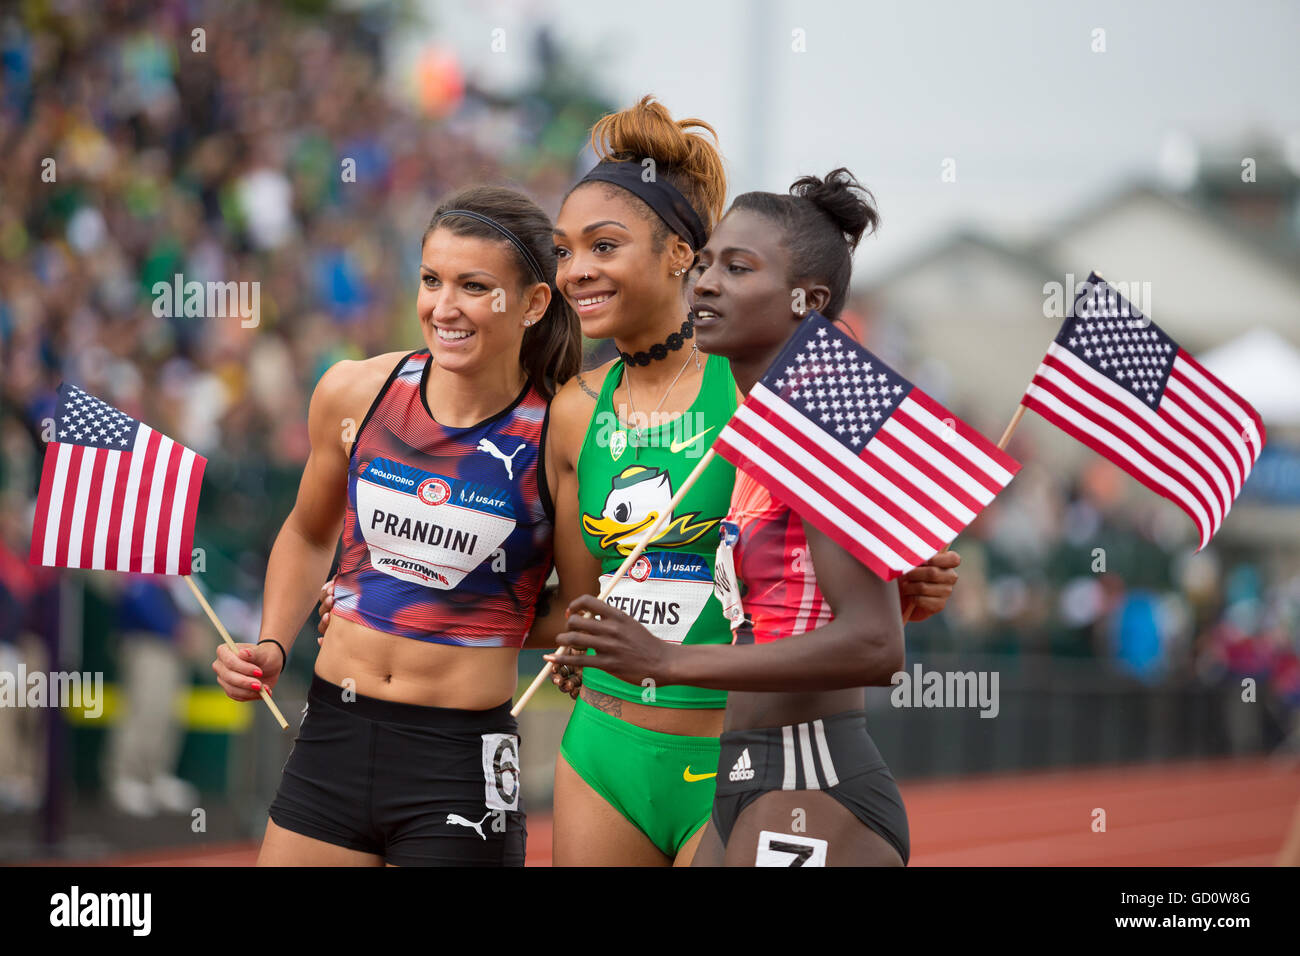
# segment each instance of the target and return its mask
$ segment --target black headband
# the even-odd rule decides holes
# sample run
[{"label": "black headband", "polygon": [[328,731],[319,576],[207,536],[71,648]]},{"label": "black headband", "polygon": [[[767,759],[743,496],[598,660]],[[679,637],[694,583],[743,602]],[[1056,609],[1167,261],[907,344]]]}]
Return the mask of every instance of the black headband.
[{"label": "black headband", "polygon": [[646,202],[673,232],[689,242],[693,250],[698,252],[706,244],[708,236],[700,217],[678,189],[664,178],[658,176],[647,182],[642,177],[642,166],[636,162],[604,160],[587,173],[579,183],[594,181],[606,182],[622,187]]},{"label": "black headband", "polygon": [[550,284],[536,258],[520,239],[511,231],[491,218],[471,210],[463,209],[450,209],[436,216],[440,222],[443,218],[454,215],[466,217],[486,224],[508,239],[516,248],[528,264],[539,282]]}]

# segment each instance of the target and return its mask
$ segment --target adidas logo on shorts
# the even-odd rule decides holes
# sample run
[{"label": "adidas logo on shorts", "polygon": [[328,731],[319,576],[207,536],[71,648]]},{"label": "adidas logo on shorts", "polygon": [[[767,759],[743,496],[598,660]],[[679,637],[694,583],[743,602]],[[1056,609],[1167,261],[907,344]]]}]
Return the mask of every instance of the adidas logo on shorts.
[{"label": "adidas logo on shorts", "polygon": [[755,772],[752,768],[752,764],[748,748],[745,748],[733,766],[729,774],[729,781],[736,782],[746,780],[750,780],[754,778]]}]

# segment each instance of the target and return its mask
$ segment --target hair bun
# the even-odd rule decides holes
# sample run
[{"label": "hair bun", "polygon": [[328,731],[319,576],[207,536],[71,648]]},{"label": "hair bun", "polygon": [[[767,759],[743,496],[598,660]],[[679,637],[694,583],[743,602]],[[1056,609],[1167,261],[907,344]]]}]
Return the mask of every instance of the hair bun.
[{"label": "hair bun", "polygon": [[855,249],[863,235],[876,231],[879,223],[879,215],[872,193],[860,184],[847,168],[841,167],[830,172],[823,179],[812,175],[799,178],[790,188],[790,194],[810,201],[828,216],[844,236],[851,249]]},{"label": "hair bun", "polygon": [[[665,170],[696,208],[696,212],[710,229],[720,218],[725,204],[726,175],[717,146],[717,133],[710,124],[697,118],[674,120],[666,107],[651,95],[645,95],[633,106],[602,117],[593,127],[590,140],[592,148],[599,158],[642,163],[648,157]],[[708,131],[709,138],[696,130]]]}]

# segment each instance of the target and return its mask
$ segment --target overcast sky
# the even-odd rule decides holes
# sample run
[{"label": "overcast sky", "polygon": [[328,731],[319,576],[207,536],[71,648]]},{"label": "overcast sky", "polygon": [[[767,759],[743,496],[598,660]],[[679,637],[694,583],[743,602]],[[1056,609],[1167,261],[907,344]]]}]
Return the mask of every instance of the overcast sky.
[{"label": "overcast sky", "polygon": [[[784,190],[797,175],[846,165],[876,194],[883,220],[881,234],[856,257],[856,275],[867,278],[964,224],[1006,237],[1031,234],[1135,177],[1152,176],[1187,152],[1179,141],[1231,147],[1256,130],[1290,140],[1300,152],[1300,2],[1009,2],[831,2],[823,0],[659,0],[639,4],[593,0],[421,0],[471,72],[501,89],[521,81],[527,58],[513,55],[538,17],[549,21],[559,42],[621,106],[652,91],[678,116],[700,116],[716,126],[735,192],[753,188]],[[495,26],[505,30],[507,54],[492,54],[488,37]],[[942,163],[955,160],[956,182],[941,182]],[[1092,52],[1097,28],[1104,29],[1105,52]],[[792,50],[799,29],[807,52]]]}]

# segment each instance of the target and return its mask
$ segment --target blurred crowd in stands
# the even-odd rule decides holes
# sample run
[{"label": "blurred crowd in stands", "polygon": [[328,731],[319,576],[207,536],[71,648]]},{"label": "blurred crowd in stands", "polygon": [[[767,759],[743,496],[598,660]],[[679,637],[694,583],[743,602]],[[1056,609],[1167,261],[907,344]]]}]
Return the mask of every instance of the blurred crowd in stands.
[{"label": "blurred crowd in stands", "polygon": [[[239,640],[255,636],[263,564],[293,497],[307,449],[306,409],[315,381],[333,362],[422,344],[414,313],[421,234],[438,199],[455,188],[479,182],[511,182],[554,211],[591,125],[609,106],[575,92],[544,36],[533,45],[542,81],[515,103],[479,93],[445,61],[420,72],[409,91],[385,73],[383,38],[401,30],[401,9],[328,13],[325,4],[170,2],[148,4],[86,0],[7,8],[0,20],[0,305],[0,664],[23,657],[53,661],[59,572],[27,565],[32,513],[43,454],[41,425],[54,414],[59,383],[69,381],[209,457],[196,533],[203,581]],[[173,604],[193,614],[192,596],[173,601],[164,581],[81,573],[85,586],[111,591],[118,613],[115,635],[152,633],[159,642],[175,641],[180,629]],[[260,282],[258,318],[156,316],[154,285],[180,274],[185,282]]]}]

